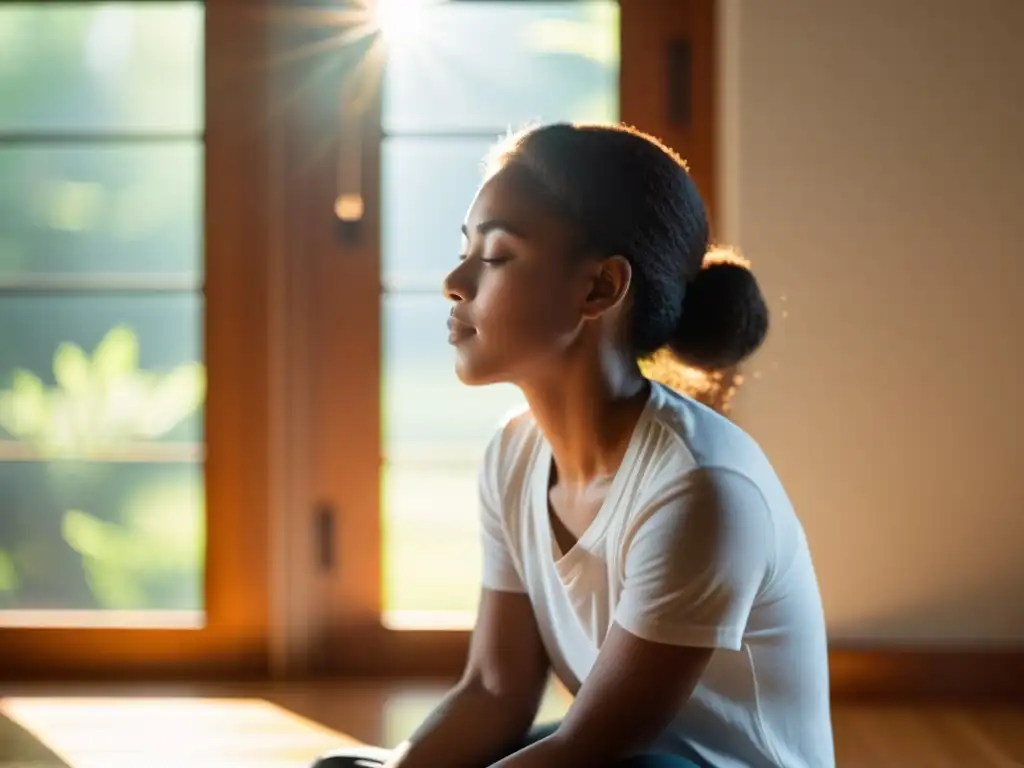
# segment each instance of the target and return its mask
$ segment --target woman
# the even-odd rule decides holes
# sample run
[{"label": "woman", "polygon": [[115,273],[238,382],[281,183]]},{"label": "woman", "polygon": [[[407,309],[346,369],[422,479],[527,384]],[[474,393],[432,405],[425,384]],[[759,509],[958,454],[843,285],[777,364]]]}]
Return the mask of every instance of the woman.
[{"label": "woman", "polygon": [[[643,377],[637,361],[665,347],[687,364],[711,370],[735,365],[757,349],[767,332],[768,312],[755,278],[743,264],[709,260],[709,229],[704,205],[680,158],[655,140],[626,127],[556,125],[533,128],[513,137],[495,154],[463,228],[465,251],[444,285],[452,306],[449,328],[459,378],[469,386],[511,381],[521,389],[530,408],[504,423],[486,450],[479,481],[484,567],[480,609],[464,676],[424,725],[388,761],[403,768],[560,768],[610,766],[831,768],[834,764],[829,708],[825,626],[816,579],[803,530],[772,467],[752,438],[712,410]],[[576,697],[559,727],[529,733],[550,669]],[[349,764],[343,756],[324,758],[320,768]]]}]

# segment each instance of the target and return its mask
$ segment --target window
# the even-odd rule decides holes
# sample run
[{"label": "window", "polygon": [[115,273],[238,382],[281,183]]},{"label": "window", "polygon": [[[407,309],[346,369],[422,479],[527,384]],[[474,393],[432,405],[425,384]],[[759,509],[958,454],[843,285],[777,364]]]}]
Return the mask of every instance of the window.
[{"label": "window", "polygon": [[[268,251],[250,217],[266,220],[266,135],[241,129],[265,112],[265,83],[253,51],[268,31],[231,0],[166,2],[0,2],[0,366],[0,658],[13,660],[4,674],[180,675],[263,670],[266,664],[268,627],[267,528],[267,450],[268,325],[262,292],[267,285]],[[211,88],[230,82],[229,95]]]},{"label": "window", "polygon": [[0,311],[0,563],[0,623],[202,623],[204,547],[203,416],[205,385],[202,345],[203,12],[200,3],[18,4],[0,6]]}]

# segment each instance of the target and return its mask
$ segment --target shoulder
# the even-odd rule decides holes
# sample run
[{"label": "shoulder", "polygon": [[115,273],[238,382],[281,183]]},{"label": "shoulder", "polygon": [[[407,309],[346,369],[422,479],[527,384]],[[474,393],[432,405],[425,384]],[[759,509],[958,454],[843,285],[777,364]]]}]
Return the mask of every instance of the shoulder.
[{"label": "shoulder", "polygon": [[645,451],[641,454],[641,482],[633,530],[642,524],[686,529],[690,536],[702,531],[709,535],[720,534],[764,536],[769,540],[779,518],[793,514],[788,498],[768,459],[754,439],[722,414],[656,383],[651,398]]},{"label": "shoulder", "polygon": [[737,425],[716,411],[656,383],[651,399],[647,447],[643,455],[636,509],[625,542],[628,548],[639,537],[660,541],[666,549],[704,548],[707,557],[716,555],[732,563],[737,553],[768,564],[800,543],[803,535],[801,527],[782,484],[770,462],[756,441]]},{"label": "shoulder", "polygon": [[508,413],[500,422],[485,449],[479,475],[480,491],[492,499],[496,506],[505,506],[513,493],[527,483],[532,458],[543,438],[538,425],[527,407],[523,406]]},{"label": "shoulder", "polygon": [[674,557],[686,555],[684,559],[699,561],[715,557],[731,561],[738,559],[770,561],[775,548],[776,530],[775,515],[767,498],[758,485],[745,475],[727,467],[709,466],[694,468],[670,482],[660,484],[660,491],[649,499],[639,514],[635,516],[627,541],[627,551],[641,541],[649,541],[648,547],[666,551]]},{"label": "shoulder", "polygon": [[[706,499],[715,492],[722,498],[758,500],[757,507],[767,509],[773,514],[788,514],[792,511],[783,486],[768,458],[754,439],[731,420],[710,408],[656,383],[651,398],[647,441],[648,447],[641,458],[648,494],[671,495],[681,493]],[[647,501],[657,501],[649,495]]]},{"label": "shoulder", "polygon": [[531,452],[542,438],[540,431],[532,414],[527,407],[524,405],[509,412],[501,419],[484,452],[483,462],[485,469],[503,474],[520,457]]},{"label": "shoulder", "polygon": [[739,426],[718,412],[690,398],[684,396],[660,384],[654,383],[651,398],[651,426],[661,433],[663,450],[667,458],[676,458],[676,464],[685,464],[684,469],[713,468],[733,471],[748,478],[756,485],[760,485],[762,480],[775,477],[775,473],[763,451],[754,439]]}]

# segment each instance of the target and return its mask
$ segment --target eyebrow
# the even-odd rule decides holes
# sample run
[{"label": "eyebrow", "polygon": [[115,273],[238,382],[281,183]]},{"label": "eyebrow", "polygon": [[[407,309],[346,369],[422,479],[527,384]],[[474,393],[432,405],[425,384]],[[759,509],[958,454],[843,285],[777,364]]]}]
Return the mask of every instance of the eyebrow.
[{"label": "eyebrow", "polygon": [[[485,235],[494,230],[501,230],[513,236],[521,238],[525,238],[526,236],[522,229],[505,220],[497,219],[491,219],[482,222],[476,226],[476,232],[481,235]],[[461,227],[462,234],[469,238],[469,229],[465,223]]]}]

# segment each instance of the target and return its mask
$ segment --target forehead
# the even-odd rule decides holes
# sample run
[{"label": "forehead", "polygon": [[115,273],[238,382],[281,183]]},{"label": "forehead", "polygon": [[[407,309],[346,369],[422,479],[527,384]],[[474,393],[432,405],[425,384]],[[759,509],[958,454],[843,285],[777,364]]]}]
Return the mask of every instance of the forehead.
[{"label": "forehead", "polygon": [[544,196],[539,188],[535,188],[523,174],[514,169],[508,168],[499,171],[486,180],[478,191],[468,210],[465,223],[469,233],[492,221],[506,222],[516,232],[526,239],[560,237],[566,237],[573,231],[568,222],[558,215],[550,204],[545,204]]}]

